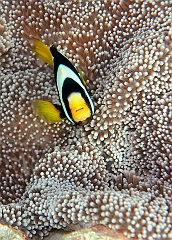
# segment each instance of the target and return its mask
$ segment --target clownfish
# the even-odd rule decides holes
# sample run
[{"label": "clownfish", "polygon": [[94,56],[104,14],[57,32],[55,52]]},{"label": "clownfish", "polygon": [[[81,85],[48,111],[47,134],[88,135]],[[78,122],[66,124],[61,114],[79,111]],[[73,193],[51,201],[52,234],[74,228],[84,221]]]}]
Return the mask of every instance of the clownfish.
[{"label": "clownfish", "polygon": [[63,118],[67,118],[72,124],[85,124],[91,119],[94,114],[94,105],[92,100],[86,88],[84,79],[79,69],[79,73],[70,61],[62,54],[58,51],[55,46],[51,46],[50,48],[40,41],[38,40],[33,40],[35,47],[34,51],[39,58],[50,65],[50,66],[54,66],[54,70],[55,82],[58,93],[61,106],[52,103],[47,101],[39,100],[38,99],[33,101],[32,106],[34,112],[46,121],[52,123],[61,121]]}]

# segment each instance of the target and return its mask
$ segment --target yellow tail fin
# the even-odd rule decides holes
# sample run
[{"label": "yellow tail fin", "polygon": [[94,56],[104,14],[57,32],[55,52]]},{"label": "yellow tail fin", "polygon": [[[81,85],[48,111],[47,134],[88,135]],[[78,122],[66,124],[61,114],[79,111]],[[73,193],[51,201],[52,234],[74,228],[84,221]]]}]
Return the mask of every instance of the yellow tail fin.
[{"label": "yellow tail fin", "polygon": [[52,54],[51,53],[49,47],[42,42],[36,39],[33,40],[34,44],[34,51],[39,58],[43,61],[47,63],[51,66],[54,66]]},{"label": "yellow tail fin", "polygon": [[34,113],[44,120],[46,122],[52,123],[59,122],[64,118],[62,116],[61,118],[62,112],[55,107],[52,103],[47,101],[41,100],[35,99],[37,100],[33,100],[32,105],[32,106]]}]

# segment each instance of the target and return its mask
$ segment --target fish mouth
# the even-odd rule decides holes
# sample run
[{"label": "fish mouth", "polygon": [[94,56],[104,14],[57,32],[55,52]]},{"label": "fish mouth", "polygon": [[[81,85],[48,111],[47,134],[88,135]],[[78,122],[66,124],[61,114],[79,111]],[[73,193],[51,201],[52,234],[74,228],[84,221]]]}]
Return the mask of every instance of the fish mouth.
[{"label": "fish mouth", "polygon": [[76,112],[78,112],[84,109],[85,108],[79,108],[81,109],[77,109]]}]

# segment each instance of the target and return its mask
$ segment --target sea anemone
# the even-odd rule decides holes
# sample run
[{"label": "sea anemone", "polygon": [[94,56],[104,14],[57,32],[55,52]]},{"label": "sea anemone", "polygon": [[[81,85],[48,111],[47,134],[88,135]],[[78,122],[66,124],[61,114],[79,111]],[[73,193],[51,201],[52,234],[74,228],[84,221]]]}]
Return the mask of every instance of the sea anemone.
[{"label": "sea anemone", "polygon": [[[170,6],[170,1],[128,1],[53,1],[12,0],[0,2],[0,11],[1,15],[0,24],[1,73],[0,77],[1,87],[1,116],[0,197],[0,222],[18,227],[26,233],[29,238],[33,238],[37,235],[42,238],[50,233],[51,229],[75,229],[96,224],[101,224],[121,232],[129,238],[134,237],[141,239],[171,239],[171,170],[170,163],[171,155],[170,148],[171,142],[170,127],[171,113],[170,109],[171,99],[171,64],[170,19],[172,10]],[[72,126],[67,120],[54,124],[47,124],[33,113],[31,106],[34,99],[45,99],[57,104],[59,100],[54,83],[53,69],[37,59],[33,51],[33,39],[39,39],[49,46],[54,45],[69,58],[74,65],[81,68],[87,83],[88,90],[92,97],[96,110],[92,120],[84,126]]]}]

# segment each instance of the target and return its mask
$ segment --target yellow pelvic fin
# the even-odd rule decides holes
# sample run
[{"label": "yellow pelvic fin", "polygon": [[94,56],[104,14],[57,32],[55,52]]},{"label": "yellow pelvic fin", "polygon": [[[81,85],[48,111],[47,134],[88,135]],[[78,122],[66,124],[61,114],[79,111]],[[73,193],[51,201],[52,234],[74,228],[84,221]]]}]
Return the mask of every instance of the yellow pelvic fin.
[{"label": "yellow pelvic fin", "polygon": [[53,59],[52,55],[50,51],[50,48],[42,42],[39,40],[35,39],[33,40],[34,44],[34,51],[38,57],[39,58],[43,61],[47,63],[51,66],[54,66]]},{"label": "yellow pelvic fin", "polygon": [[41,100],[35,99],[37,100],[33,100],[32,105],[32,106],[34,113],[44,120],[46,122],[52,123],[59,122],[63,119],[60,115],[61,115],[61,111],[56,108],[52,103],[47,101]]},{"label": "yellow pelvic fin", "polygon": [[80,67],[77,67],[77,70],[81,79],[83,84],[86,86],[86,82],[83,75],[82,71]]}]

